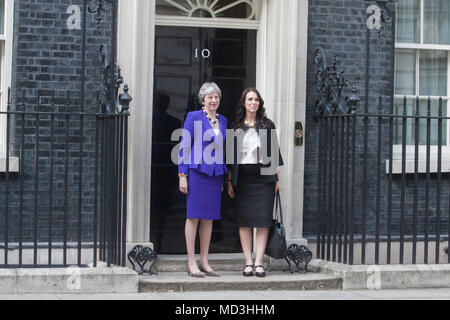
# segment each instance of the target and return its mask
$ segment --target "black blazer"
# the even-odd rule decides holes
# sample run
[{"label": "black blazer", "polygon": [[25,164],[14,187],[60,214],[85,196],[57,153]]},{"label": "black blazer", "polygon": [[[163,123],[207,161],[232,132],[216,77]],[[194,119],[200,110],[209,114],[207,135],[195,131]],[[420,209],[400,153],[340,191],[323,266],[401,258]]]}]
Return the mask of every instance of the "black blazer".
[{"label": "black blazer", "polygon": [[[233,164],[228,165],[228,169],[230,170],[231,174],[232,185],[235,186],[238,184],[239,170],[238,158],[239,154],[237,148],[237,137],[234,137],[234,159]],[[271,145],[272,137],[272,130],[276,130],[275,124],[271,120],[267,118],[268,125],[267,132],[267,154],[268,158],[272,157],[271,153],[272,151]],[[265,183],[273,183],[278,181],[278,177],[276,173],[272,175],[263,175]],[[262,128],[262,125],[260,121],[258,121],[255,128],[258,134]],[[279,167],[284,165],[283,159],[280,151],[279,152]],[[261,168],[268,168],[271,166],[271,162],[265,164],[260,164]],[[242,129],[245,132],[250,129],[245,123]],[[278,143],[278,138],[276,135],[275,140]],[[233,126],[230,128],[234,128],[234,124]],[[280,150],[280,149],[278,144],[278,148]]]}]

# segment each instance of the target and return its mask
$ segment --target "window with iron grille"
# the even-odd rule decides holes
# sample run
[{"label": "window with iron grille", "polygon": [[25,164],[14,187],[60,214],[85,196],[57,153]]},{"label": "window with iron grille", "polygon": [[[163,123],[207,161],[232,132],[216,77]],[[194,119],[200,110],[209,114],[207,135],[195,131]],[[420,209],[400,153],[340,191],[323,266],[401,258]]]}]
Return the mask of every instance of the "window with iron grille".
[{"label": "window with iron grille", "polygon": [[[11,81],[12,50],[12,40],[13,26],[12,22],[13,18],[13,12],[14,0],[0,0],[0,111],[5,112],[7,107],[8,91]],[[2,114],[0,117],[0,160],[6,156],[6,115]],[[1,165],[0,167],[0,171],[2,171]]]},{"label": "window with iron grille", "polygon": [[[402,115],[404,111],[404,100],[406,96],[406,112],[409,117],[416,114],[416,99],[419,98],[419,105],[418,112],[420,116],[426,116],[428,111],[428,98],[430,101],[432,118],[438,116],[439,104],[439,99],[442,98],[442,116],[447,118],[449,109],[450,83],[450,0],[399,0],[397,5],[395,75],[395,100],[394,115]],[[413,118],[407,119],[406,145],[415,145],[415,122]],[[419,143],[421,150],[427,142],[426,125],[426,119],[421,119],[419,127]],[[397,118],[394,135],[394,145],[402,145],[402,118]],[[435,148],[438,143],[437,119],[432,119],[431,124],[430,144]],[[442,136],[442,146],[450,146],[450,128],[447,121],[443,121]]]}]

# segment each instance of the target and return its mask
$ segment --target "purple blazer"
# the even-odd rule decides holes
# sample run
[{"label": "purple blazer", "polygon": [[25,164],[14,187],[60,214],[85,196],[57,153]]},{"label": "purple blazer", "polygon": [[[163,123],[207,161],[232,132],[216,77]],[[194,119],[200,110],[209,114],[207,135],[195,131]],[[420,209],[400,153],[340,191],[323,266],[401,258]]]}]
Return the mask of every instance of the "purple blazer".
[{"label": "purple blazer", "polygon": [[[223,115],[218,115],[220,124],[220,134],[216,135],[209,121],[202,110],[188,113],[187,117],[184,123],[185,132],[182,137],[180,145],[179,162],[179,173],[188,175],[190,170],[194,170],[212,176],[220,176],[228,174],[225,158],[225,147],[227,123],[227,119]],[[211,158],[218,160],[214,162],[203,157],[211,154]],[[207,152],[204,151],[208,148]]]}]

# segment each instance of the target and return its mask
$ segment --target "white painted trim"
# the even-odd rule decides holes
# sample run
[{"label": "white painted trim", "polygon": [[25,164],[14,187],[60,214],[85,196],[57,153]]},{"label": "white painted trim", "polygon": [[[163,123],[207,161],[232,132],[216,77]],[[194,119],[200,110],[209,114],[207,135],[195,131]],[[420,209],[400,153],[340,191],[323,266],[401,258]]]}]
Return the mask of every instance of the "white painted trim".
[{"label": "white painted trim", "polygon": [[[296,86],[296,92],[295,121],[299,121],[303,123],[304,130],[304,134],[307,134],[306,111],[307,79],[308,43],[308,24],[309,0],[303,0],[298,2],[298,9],[297,46],[296,53],[297,57]],[[294,240],[303,238],[303,219],[304,197],[305,145],[301,146],[294,146],[294,140],[290,141],[294,155],[294,170],[291,181],[292,185],[287,187],[294,191],[292,206],[294,211],[293,219],[292,240],[299,244],[303,242]],[[294,137],[294,132],[291,130],[291,136]]]},{"label": "white painted trim", "polygon": [[154,1],[142,0],[119,0],[118,21],[118,60],[125,82],[129,84],[130,94],[134,99],[130,107],[129,133],[128,189],[127,242],[134,243],[150,243],[150,196],[152,136],[152,105],[154,58],[154,28],[155,8]]},{"label": "white painted trim", "polygon": [[[438,96],[429,96],[411,95],[401,95],[397,94],[393,96],[395,97],[394,98],[404,99],[402,98],[406,97],[408,99],[413,99],[415,100],[418,96],[419,98],[419,100],[428,100],[428,98],[431,98],[431,100],[437,100],[442,97]],[[450,98],[447,96],[442,96],[443,101]]]},{"label": "white painted trim", "polygon": [[193,17],[179,17],[163,16],[159,16],[155,18],[155,24],[158,26],[184,26],[182,27],[190,26],[194,27],[215,28],[242,29],[246,29],[257,30],[259,27],[259,21],[255,21],[243,19],[220,18],[214,19],[197,18]]},{"label": "white painted trim", "polygon": [[[0,111],[6,111],[8,86],[9,88],[11,85],[12,63],[13,27],[14,7],[14,0],[5,0],[5,24],[4,28],[5,32],[4,36],[5,40],[1,40],[5,42],[4,49],[1,60],[1,71],[0,78],[1,76],[0,99]],[[0,116],[0,157],[6,157],[6,116]]]},{"label": "white painted trim", "polygon": [[[8,172],[11,173],[18,173],[19,171],[19,158],[15,157],[9,157],[8,162]],[[6,171],[6,164],[7,158],[5,157],[0,157],[0,171],[1,173],[5,173]]]},{"label": "white painted trim", "polygon": [[[415,174],[415,160],[407,159],[405,161],[405,174]],[[450,173],[450,157],[446,157],[441,159],[441,173]],[[402,160],[393,160],[392,173],[395,175],[402,174]],[[423,159],[418,159],[418,173],[422,174],[426,172],[427,161]],[[430,173],[438,173],[438,160],[435,158],[430,159]],[[389,165],[390,161],[386,159],[386,174],[389,174]]]},{"label": "white painted trim", "polygon": [[[393,145],[393,160],[402,160],[402,145]],[[415,160],[415,145],[406,145],[406,160]],[[426,159],[426,145],[419,145],[419,159]],[[430,157],[436,159],[437,159],[438,149],[439,148],[435,145],[430,146]],[[442,155],[443,159],[446,158],[450,159],[450,147],[444,146],[442,149]]]},{"label": "white painted trim", "polygon": [[407,43],[396,43],[395,47],[397,48],[395,49],[407,49],[426,50],[439,50],[446,51],[450,50],[450,45],[439,45],[427,44]]},{"label": "white painted trim", "polygon": [[[402,174],[402,145],[393,145],[393,174]],[[406,145],[406,173],[414,173],[415,149],[415,145]],[[441,172],[444,173],[450,172],[450,146],[442,146],[442,156],[441,161],[442,167]],[[426,167],[427,149],[425,145],[420,145],[418,152],[419,173],[426,173]],[[437,163],[438,147],[434,145],[435,146],[430,146],[430,173],[437,173]],[[389,174],[389,160],[386,160],[386,174]]]},{"label": "white painted trim", "polygon": [[[189,7],[187,8],[171,0],[164,0],[166,3],[176,8],[185,13],[178,15],[168,15],[155,13],[157,19],[161,17],[176,18],[182,17],[187,18],[198,18],[193,16],[194,12],[198,10],[202,10],[207,11],[211,16],[207,18],[199,18],[206,20],[217,20],[225,18],[218,17],[220,13],[228,10],[240,4],[245,3],[252,8],[249,16],[245,18],[227,18],[224,19],[242,20],[252,21],[253,20],[259,20],[258,12],[260,5],[260,0],[237,0],[233,2],[226,5],[218,2],[221,0],[215,0],[210,3],[206,0],[201,4],[198,0],[195,4],[189,0],[186,0],[185,5]],[[156,11],[158,11],[156,7]]]},{"label": "white painted trim", "polygon": [[[281,151],[283,155],[285,165],[280,169],[280,178],[283,190],[282,195],[285,218],[287,238],[292,239],[302,238],[303,208],[298,206],[298,200],[303,203],[303,174],[298,182],[294,177],[294,171],[301,172],[300,168],[296,168],[297,155],[294,145],[294,135],[298,96],[297,79],[298,20],[299,10],[304,10],[304,6],[308,7],[308,1],[288,0],[268,0],[266,8],[262,10],[261,23],[258,37],[259,43],[258,47],[259,61],[258,67],[259,71],[257,84],[265,101],[267,114],[274,122],[277,128]],[[307,28],[303,28],[302,32],[307,32]]]},{"label": "white painted trim", "polygon": [[268,28],[267,24],[268,14],[268,0],[261,0],[260,15],[260,20],[259,29],[257,33],[257,51],[256,81],[256,85],[260,90],[262,95],[264,93],[264,89],[266,86],[265,78],[266,80],[266,68],[265,68],[267,57],[267,32]]}]

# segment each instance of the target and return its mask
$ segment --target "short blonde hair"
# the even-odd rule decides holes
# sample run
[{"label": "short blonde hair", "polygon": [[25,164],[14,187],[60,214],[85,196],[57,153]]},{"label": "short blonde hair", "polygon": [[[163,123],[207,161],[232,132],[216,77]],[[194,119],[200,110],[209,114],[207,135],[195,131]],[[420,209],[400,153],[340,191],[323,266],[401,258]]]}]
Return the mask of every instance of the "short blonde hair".
[{"label": "short blonde hair", "polygon": [[204,99],[206,96],[215,92],[218,93],[218,94],[220,98],[222,97],[222,93],[221,90],[217,84],[213,82],[208,82],[203,84],[199,91],[198,97],[200,101],[200,102],[204,102]]}]

